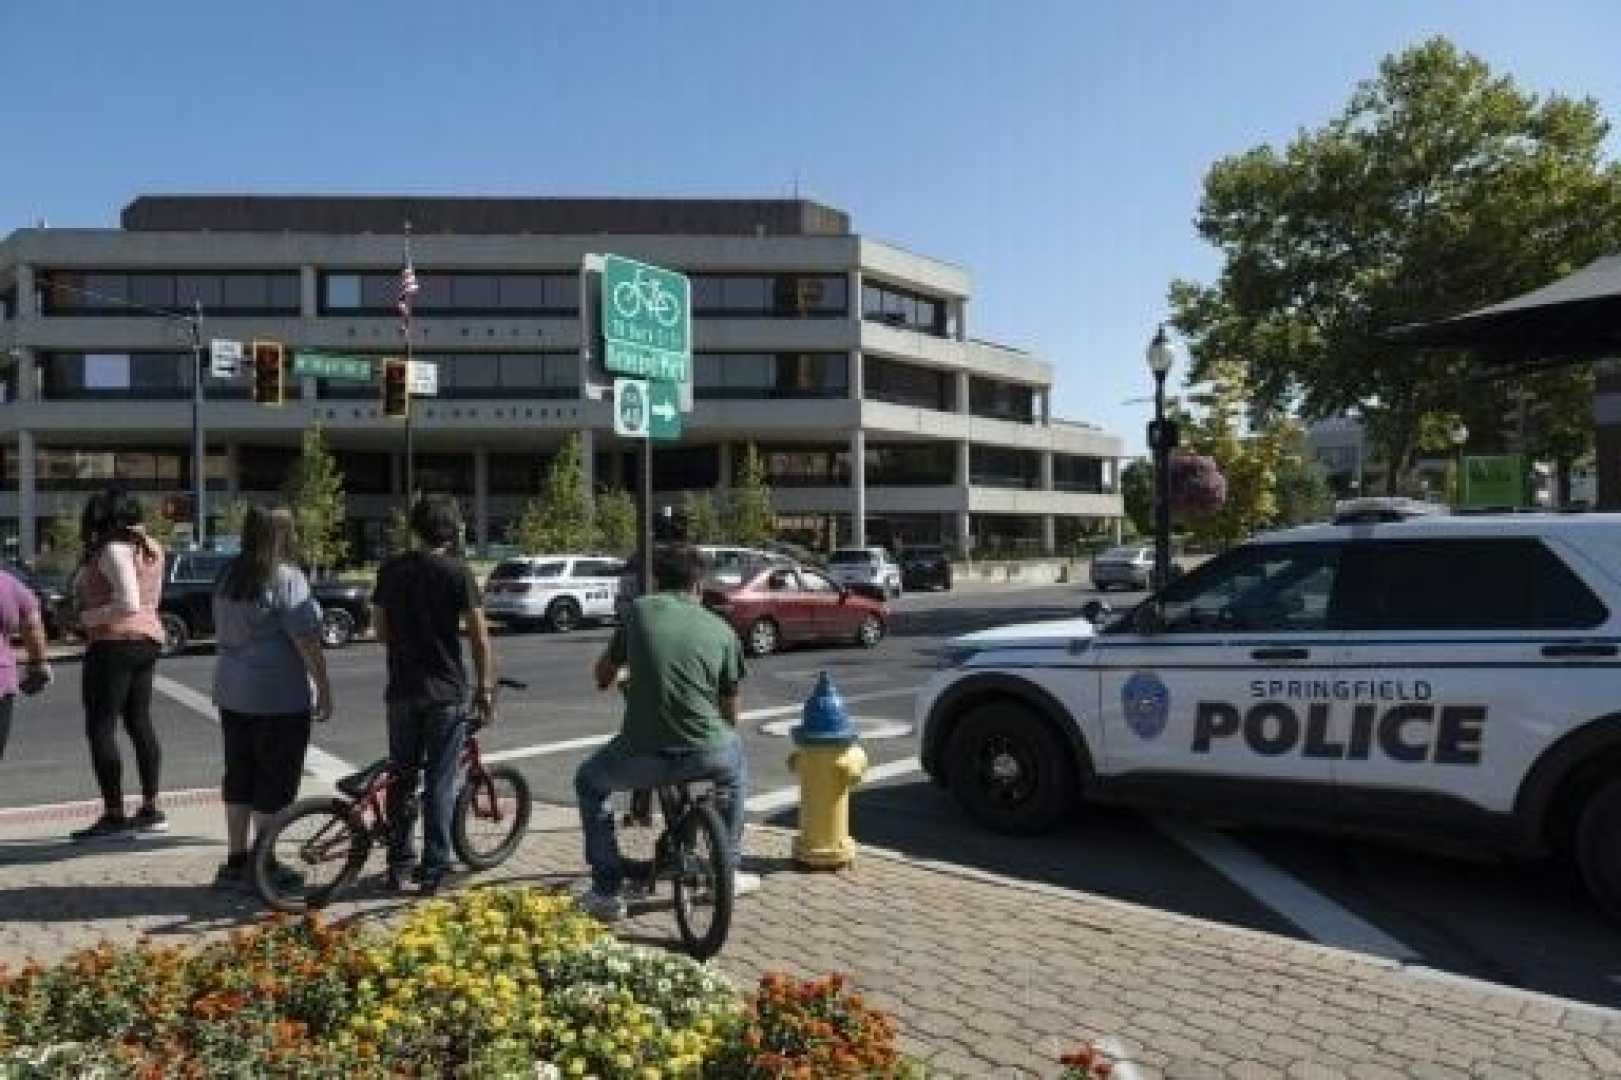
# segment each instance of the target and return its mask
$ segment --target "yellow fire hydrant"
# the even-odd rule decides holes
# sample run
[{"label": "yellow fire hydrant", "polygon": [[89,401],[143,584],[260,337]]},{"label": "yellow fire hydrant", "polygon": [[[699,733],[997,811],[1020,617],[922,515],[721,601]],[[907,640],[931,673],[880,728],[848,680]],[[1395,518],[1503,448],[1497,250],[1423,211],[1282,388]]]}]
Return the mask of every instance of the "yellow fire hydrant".
[{"label": "yellow fire hydrant", "polygon": [[821,673],[815,688],[803,710],[801,723],[793,728],[792,736],[797,748],[790,756],[787,763],[798,775],[801,789],[800,830],[793,843],[793,857],[799,866],[812,869],[838,869],[854,863],[855,845],[849,834],[849,793],[864,775],[868,764],[866,755],[857,742],[859,735],[826,671]]}]

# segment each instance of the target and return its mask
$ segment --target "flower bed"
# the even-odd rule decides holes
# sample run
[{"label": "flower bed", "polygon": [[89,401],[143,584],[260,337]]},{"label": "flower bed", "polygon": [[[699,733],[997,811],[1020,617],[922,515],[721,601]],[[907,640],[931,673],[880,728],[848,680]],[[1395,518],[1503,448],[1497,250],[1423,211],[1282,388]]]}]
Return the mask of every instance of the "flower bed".
[{"label": "flower bed", "polygon": [[0,971],[0,1080],[98,1076],[160,1080],[171,1077],[567,1077],[636,1078],[914,1077],[923,1073],[897,1049],[893,1020],[865,1005],[837,976],[808,983],[768,975],[753,994],[741,997],[719,974],[683,956],[618,942],[563,897],[534,890],[492,888],[419,905],[396,930],[376,934],[279,919],[200,948],[104,945],[74,955],[55,967]]}]

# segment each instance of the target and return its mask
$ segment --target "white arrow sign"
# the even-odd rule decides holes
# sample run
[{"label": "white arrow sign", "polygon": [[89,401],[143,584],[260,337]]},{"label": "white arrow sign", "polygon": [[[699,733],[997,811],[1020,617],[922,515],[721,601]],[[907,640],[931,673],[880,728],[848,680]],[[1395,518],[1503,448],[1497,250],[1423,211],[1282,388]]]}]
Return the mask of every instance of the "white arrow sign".
[{"label": "white arrow sign", "polygon": [[233,340],[221,339],[210,340],[211,376],[217,379],[235,378],[239,373],[242,365],[244,352],[242,342]]},{"label": "white arrow sign", "polygon": [[675,418],[677,411],[674,405],[667,401],[662,401],[652,406],[651,412],[663,421],[670,421]]}]

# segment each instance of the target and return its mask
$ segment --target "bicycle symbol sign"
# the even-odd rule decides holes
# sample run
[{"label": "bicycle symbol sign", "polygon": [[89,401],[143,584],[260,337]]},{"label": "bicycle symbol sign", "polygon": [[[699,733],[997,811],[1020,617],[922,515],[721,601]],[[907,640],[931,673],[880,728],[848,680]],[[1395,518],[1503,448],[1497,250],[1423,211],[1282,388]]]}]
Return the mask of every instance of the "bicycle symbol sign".
[{"label": "bicycle symbol sign", "polygon": [[607,255],[603,263],[601,316],[605,365],[609,371],[621,374],[682,382],[690,381],[691,354],[690,335],[690,286],[686,276],[615,255]]}]

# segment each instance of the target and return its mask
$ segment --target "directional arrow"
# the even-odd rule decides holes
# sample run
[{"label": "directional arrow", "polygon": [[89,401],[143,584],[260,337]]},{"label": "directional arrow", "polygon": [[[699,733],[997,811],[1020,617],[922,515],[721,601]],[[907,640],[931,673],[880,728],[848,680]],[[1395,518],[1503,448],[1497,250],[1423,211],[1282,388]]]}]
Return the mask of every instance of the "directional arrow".
[{"label": "directional arrow", "polygon": [[666,422],[673,421],[677,414],[677,409],[670,401],[661,401],[654,405],[651,410],[654,416]]}]

